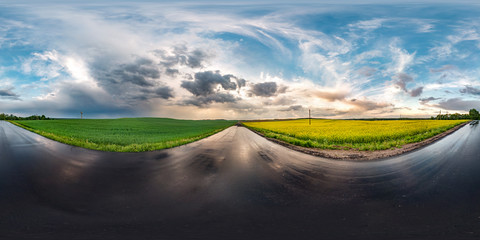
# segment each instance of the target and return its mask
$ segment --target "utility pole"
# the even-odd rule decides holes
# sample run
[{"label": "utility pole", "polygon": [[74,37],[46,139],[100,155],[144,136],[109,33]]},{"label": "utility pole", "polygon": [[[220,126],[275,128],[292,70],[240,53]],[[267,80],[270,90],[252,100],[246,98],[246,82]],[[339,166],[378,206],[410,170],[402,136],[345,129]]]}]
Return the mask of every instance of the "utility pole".
[{"label": "utility pole", "polygon": [[311,111],[309,108],[309,125],[311,125]]},{"label": "utility pole", "polygon": [[81,113],[81,119],[83,119],[83,112],[79,112]]}]

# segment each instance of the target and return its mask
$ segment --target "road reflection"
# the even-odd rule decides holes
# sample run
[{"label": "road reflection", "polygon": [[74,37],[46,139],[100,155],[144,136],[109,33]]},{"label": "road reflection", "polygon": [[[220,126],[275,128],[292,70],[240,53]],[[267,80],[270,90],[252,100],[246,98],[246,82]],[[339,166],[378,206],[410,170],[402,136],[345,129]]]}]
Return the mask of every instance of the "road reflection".
[{"label": "road reflection", "polygon": [[[231,232],[243,239],[266,236],[278,238],[303,236],[331,238],[343,237],[347,232],[358,238],[384,238],[392,234],[406,238],[411,235],[435,238],[439,236],[469,237],[466,232],[479,229],[480,203],[480,160],[480,134],[476,124],[468,125],[433,144],[410,153],[373,162],[350,162],[324,159],[293,151],[271,142],[242,127],[233,127],[198,142],[167,150],[138,153],[109,153],[82,149],[54,142],[0,121],[0,157],[0,209],[5,215],[0,221],[1,231],[15,238],[27,233],[48,239],[54,233],[74,234],[91,238],[103,230],[116,239],[131,236],[147,237],[148,233],[180,239],[184,237],[203,236],[210,238],[232,238]],[[27,231],[21,226],[30,226]],[[58,225],[59,221],[69,224]]]}]

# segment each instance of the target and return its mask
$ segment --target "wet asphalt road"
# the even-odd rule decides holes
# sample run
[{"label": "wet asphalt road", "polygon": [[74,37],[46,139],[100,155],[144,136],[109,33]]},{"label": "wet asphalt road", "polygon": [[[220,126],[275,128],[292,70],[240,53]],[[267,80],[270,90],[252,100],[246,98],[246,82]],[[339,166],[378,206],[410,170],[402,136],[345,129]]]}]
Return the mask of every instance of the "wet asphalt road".
[{"label": "wet asphalt road", "polygon": [[200,141],[172,149],[141,153],[108,153],[83,149],[54,142],[0,120],[0,239],[480,239],[480,127],[469,125],[425,148],[403,155],[373,162],[349,162],[324,159],[293,151],[273,143],[242,127],[233,127]]}]

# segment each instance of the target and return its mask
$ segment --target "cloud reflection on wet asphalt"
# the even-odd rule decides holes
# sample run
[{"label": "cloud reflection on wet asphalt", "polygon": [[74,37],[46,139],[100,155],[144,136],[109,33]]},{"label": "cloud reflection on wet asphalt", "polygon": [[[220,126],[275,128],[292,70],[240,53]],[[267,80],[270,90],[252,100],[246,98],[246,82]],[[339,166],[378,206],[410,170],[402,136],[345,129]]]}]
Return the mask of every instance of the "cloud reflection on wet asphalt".
[{"label": "cloud reflection on wet asphalt", "polygon": [[0,121],[0,239],[133,239],[285,239],[320,239],[403,239],[480,238],[480,131],[477,125],[468,125],[431,145],[407,154],[372,162],[352,162],[324,159],[296,152],[271,142],[242,127],[233,127],[202,140],[172,149],[139,153],[112,153],[89,150],[54,142],[5,122]]}]

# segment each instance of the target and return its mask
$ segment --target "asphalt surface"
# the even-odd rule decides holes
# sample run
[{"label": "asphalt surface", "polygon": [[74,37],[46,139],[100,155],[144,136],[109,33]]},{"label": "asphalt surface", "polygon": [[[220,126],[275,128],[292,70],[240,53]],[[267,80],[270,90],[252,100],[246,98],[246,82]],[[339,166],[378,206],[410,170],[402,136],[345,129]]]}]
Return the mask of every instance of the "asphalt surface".
[{"label": "asphalt surface", "polygon": [[450,135],[428,146],[410,153],[378,161],[368,162],[350,162],[324,159],[296,152],[271,142],[242,127],[233,127],[202,140],[172,149],[140,153],[108,153],[74,147],[52,141],[6,122],[0,121],[0,239],[480,239],[480,126],[467,125]]}]

